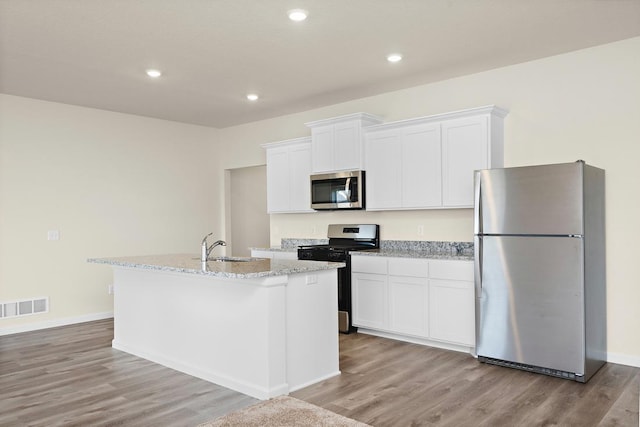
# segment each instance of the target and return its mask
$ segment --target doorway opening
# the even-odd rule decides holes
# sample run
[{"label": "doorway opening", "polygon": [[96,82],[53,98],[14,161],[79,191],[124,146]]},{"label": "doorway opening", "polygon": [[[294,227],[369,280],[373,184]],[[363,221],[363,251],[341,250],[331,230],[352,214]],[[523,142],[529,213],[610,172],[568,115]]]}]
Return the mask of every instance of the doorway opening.
[{"label": "doorway opening", "polygon": [[254,247],[261,248],[266,248],[270,246],[270,219],[267,210],[266,165],[247,167],[227,170],[226,189],[226,238],[231,256],[250,256],[250,248]]}]

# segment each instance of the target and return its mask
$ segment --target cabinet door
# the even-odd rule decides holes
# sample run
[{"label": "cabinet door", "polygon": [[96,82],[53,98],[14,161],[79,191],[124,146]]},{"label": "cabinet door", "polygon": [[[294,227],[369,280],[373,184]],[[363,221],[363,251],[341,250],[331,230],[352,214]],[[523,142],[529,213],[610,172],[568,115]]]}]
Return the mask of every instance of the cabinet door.
[{"label": "cabinet door", "polygon": [[360,128],[360,121],[338,123],[334,125],[333,157],[334,165],[334,170],[357,170],[362,169],[360,161],[362,152],[362,146]]},{"label": "cabinet door", "polygon": [[430,125],[415,126],[405,129],[402,136],[402,208],[419,208],[438,207],[442,205],[441,144],[440,124],[428,124]]},{"label": "cabinet door", "polygon": [[402,165],[401,142],[401,135],[398,130],[369,133],[366,137],[367,163],[366,180],[366,210],[376,210],[399,208],[402,204]]},{"label": "cabinet door", "polygon": [[424,338],[428,338],[428,321],[427,317],[428,297],[428,282],[426,278],[422,278],[401,276],[389,276],[389,329],[394,332],[402,334],[411,335]]},{"label": "cabinet door", "polygon": [[488,145],[489,141],[488,128],[488,117],[482,116],[446,121],[442,123],[442,147],[443,177],[443,205],[451,207],[473,207],[473,171],[479,169],[484,169],[488,167]]},{"label": "cabinet door", "polygon": [[302,145],[289,147],[289,170],[290,176],[289,180],[290,190],[290,211],[299,212],[312,212],[310,198],[310,184],[311,162],[311,147],[309,143]]},{"label": "cabinet door", "polygon": [[429,284],[429,334],[431,339],[444,341],[452,343],[465,345],[471,347],[475,346],[475,311],[473,282],[452,280],[430,279]]},{"label": "cabinet door", "polygon": [[334,132],[333,125],[325,125],[312,128],[312,173],[318,173],[327,172],[333,170],[334,147],[333,143],[334,137]]},{"label": "cabinet door", "polygon": [[290,177],[289,170],[288,147],[286,147],[268,149],[266,154],[267,164],[267,210],[269,213],[280,212],[285,212],[289,210]]},{"label": "cabinet door", "polygon": [[386,329],[387,325],[387,309],[388,305],[387,286],[387,275],[382,275],[359,273],[352,273],[352,310],[353,318],[352,322],[354,326],[363,327],[369,327],[375,329]]}]

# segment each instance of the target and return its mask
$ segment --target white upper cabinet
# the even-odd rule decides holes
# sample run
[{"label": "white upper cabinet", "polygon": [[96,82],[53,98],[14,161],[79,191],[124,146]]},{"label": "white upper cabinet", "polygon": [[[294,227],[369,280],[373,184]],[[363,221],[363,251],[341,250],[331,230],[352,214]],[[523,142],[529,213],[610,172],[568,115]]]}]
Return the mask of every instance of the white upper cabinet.
[{"label": "white upper cabinet", "polygon": [[402,186],[403,177],[402,156],[397,153],[402,144],[402,138],[400,132],[390,131],[381,131],[368,134],[366,142],[367,160],[366,189],[366,206],[368,210],[375,209],[391,209],[402,206],[402,192],[398,191]]},{"label": "white upper cabinet", "polygon": [[442,202],[441,191],[441,145],[439,124],[423,124],[384,130],[378,130],[366,133],[367,170],[367,210],[400,209],[408,209],[440,207]]},{"label": "white upper cabinet", "polygon": [[310,205],[311,144],[311,138],[307,137],[261,145],[266,149],[267,169],[267,209],[269,213],[312,212]]},{"label": "white upper cabinet", "polygon": [[312,138],[312,173],[319,173],[348,170],[359,170],[364,169],[364,159],[362,135],[363,127],[381,123],[381,118],[365,113],[357,113],[348,115],[306,123],[304,124],[311,128]]},{"label": "white upper cabinet", "polygon": [[442,154],[443,176],[443,205],[449,207],[470,207],[473,203],[473,171],[493,167],[501,167],[502,163],[495,165],[489,160],[489,148],[490,140],[488,132],[489,122],[487,115],[475,116],[442,122]]},{"label": "white upper cabinet", "polygon": [[490,106],[372,126],[364,130],[365,139],[367,182],[367,210],[454,208],[469,208],[473,206],[473,171],[479,169],[503,167],[503,120],[507,112],[495,106]]}]

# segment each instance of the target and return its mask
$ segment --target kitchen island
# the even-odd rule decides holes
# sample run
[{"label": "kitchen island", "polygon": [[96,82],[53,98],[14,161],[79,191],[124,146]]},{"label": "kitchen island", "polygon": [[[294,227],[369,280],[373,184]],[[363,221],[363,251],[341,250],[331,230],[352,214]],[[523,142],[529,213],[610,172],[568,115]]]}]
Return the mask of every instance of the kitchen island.
[{"label": "kitchen island", "polygon": [[114,333],[112,347],[260,399],[267,399],[290,392],[339,374],[337,308],[337,268],[344,267],[341,263],[288,260],[223,258],[202,263],[194,254],[89,259],[88,262],[111,265],[114,276]]}]

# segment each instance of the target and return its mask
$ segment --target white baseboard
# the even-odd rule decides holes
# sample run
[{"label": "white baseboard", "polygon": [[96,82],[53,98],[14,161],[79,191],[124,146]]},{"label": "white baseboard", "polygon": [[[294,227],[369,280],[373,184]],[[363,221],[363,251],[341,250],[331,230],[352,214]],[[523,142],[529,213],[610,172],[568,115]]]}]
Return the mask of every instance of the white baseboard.
[{"label": "white baseboard", "polygon": [[607,355],[607,362],[625,365],[635,367],[640,367],[640,356],[634,356],[609,352]]},{"label": "white baseboard", "polygon": [[113,318],[113,312],[106,312],[102,313],[95,313],[74,317],[55,319],[46,321],[29,323],[18,325],[0,328],[0,336],[9,335],[18,333],[27,332],[74,324],[110,318]]},{"label": "white baseboard", "polygon": [[[74,317],[58,319],[0,328],[0,336],[33,331],[74,324],[110,318],[113,318],[113,312],[105,312],[103,313],[96,313]],[[606,358],[608,363],[613,363],[636,367],[640,367],[640,356],[633,356],[608,352]],[[380,336],[382,337],[398,339],[397,337],[375,331],[370,331],[362,329],[362,333]],[[468,349],[441,347],[453,350],[468,352]],[[424,342],[409,341],[424,345]]]}]

